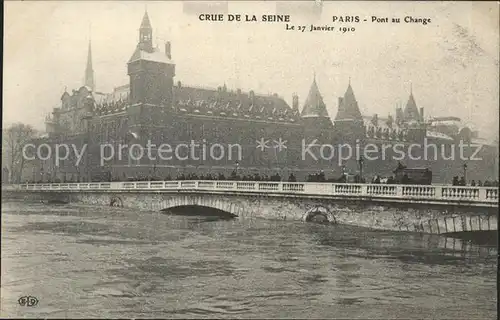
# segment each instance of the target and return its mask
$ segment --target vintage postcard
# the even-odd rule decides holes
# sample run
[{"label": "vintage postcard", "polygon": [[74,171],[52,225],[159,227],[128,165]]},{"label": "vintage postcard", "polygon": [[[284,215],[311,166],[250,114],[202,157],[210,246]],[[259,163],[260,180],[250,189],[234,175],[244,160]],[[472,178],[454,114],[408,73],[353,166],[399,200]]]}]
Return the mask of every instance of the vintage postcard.
[{"label": "vintage postcard", "polygon": [[1,236],[1,318],[168,318],[493,319],[497,313],[499,118],[499,11],[498,2],[322,1],[5,1],[4,10]]}]

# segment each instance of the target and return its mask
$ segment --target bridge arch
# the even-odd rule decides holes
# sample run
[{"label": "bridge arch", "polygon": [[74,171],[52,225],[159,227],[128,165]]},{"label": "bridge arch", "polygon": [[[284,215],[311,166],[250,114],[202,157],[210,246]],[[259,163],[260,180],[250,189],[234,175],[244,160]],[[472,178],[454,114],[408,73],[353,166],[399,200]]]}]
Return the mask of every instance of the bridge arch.
[{"label": "bridge arch", "polygon": [[336,224],[337,222],[336,218],[335,217],[331,212],[329,209],[324,206],[319,205],[311,208],[303,215],[302,219],[304,222],[319,221],[327,222]]},{"label": "bridge arch", "polygon": [[203,208],[203,207],[217,210],[231,214],[235,216],[242,216],[247,213],[243,205],[236,202],[229,201],[225,199],[202,196],[193,196],[188,195],[184,196],[180,196],[168,198],[163,200],[159,209],[164,210],[171,209],[181,207],[198,207]]}]

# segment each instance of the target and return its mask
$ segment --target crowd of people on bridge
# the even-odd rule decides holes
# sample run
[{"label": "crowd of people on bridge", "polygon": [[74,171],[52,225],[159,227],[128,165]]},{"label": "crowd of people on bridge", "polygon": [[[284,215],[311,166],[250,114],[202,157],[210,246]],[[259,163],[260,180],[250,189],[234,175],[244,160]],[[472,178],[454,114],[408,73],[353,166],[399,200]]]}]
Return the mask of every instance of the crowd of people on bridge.
[{"label": "crowd of people on bridge", "polygon": [[[271,175],[256,173],[250,174],[240,174],[237,170],[233,170],[229,176],[226,176],[222,173],[214,174],[210,173],[204,174],[189,173],[189,174],[180,173],[173,177],[169,175],[162,177],[153,175],[139,174],[131,177],[124,174],[121,178],[116,176],[112,176],[111,172],[104,172],[97,176],[92,176],[91,182],[113,182],[128,181],[132,182],[137,181],[164,181],[187,180],[207,180],[230,181],[261,181],[278,182],[282,181],[293,182],[310,182],[343,183],[359,183],[382,184],[413,184],[406,174],[398,179],[394,176],[384,177],[377,175],[373,176],[370,180],[366,180],[358,174],[354,175],[342,174],[337,177],[327,178],[323,170],[313,174],[309,174],[304,180],[298,179],[294,173],[290,173],[287,178],[281,176],[277,173]],[[459,178],[455,176],[452,182],[452,186],[473,186],[498,187],[498,180],[491,181],[487,180],[483,182],[480,180],[476,181],[472,180],[468,185],[464,177]],[[69,179],[60,179],[56,178],[37,181],[25,181],[25,183],[66,183],[89,182],[83,177],[76,178],[73,174]]]},{"label": "crowd of people on bridge", "polygon": [[[230,181],[261,181],[278,182],[282,181],[287,182],[314,182],[337,183],[360,183],[383,184],[394,184],[407,182],[403,176],[402,181],[397,181],[393,176],[386,178],[378,175],[367,181],[358,174],[354,175],[341,174],[340,176],[327,178],[323,170],[313,174],[310,174],[303,179],[298,179],[294,173],[290,173],[287,177],[282,177],[280,174],[276,173],[270,175],[266,174],[256,173],[241,174],[234,169],[231,174],[227,176],[222,173],[215,174],[209,173],[205,174],[187,173],[189,174],[180,173],[173,177],[169,175],[162,177],[150,174],[138,174],[134,176],[126,176],[124,173],[122,177],[114,176],[109,172],[104,172],[98,175],[92,175],[91,182],[113,182],[128,181],[132,182],[149,181],[165,181],[188,180],[207,180]],[[43,180],[35,181],[27,181],[24,183],[68,183],[89,182],[85,177],[77,177],[72,175],[67,178],[60,179],[58,178],[51,179],[50,177]]]},{"label": "crowd of people on bridge", "polygon": [[466,185],[475,186],[493,187],[497,187],[500,185],[499,184],[498,180],[492,180],[494,181],[486,180],[483,183],[481,180],[475,181],[476,180],[471,180],[470,184],[467,184],[464,176],[462,176],[459,180],[458,176],[454,176],[452,181],[452,185],[455,186],[468,186]]}]

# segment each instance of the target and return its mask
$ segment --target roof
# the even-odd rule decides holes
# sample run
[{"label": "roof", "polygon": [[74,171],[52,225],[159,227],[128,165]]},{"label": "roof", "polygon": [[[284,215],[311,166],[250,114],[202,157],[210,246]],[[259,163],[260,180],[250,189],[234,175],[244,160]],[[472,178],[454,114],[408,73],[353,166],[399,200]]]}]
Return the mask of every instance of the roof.
[{"label": "roof", "polygon": [[461,120],[460,118],[452,116],[449,116],[445,117],[434,117],[430,119],[431,122],[435,122],[434,121],[438,122],[445,121],[460,122]]},{"label": "roof", "polygon": [[127,101],[129,92],[128,91],[115,91],[111,93],[92,92],[92,96],[96,104],[100,104],[117,102],[122,101]]},{"label": "roof", "polygon": [[363,119],[356,99],[352,88],[350,82],[343,98],[340,99],[340,101],[335,119],[335,121],[346,120],[355,120],[362,121]]},{"label": "roof", "polygon": [[375,127],[385,129],[399,129],[399,126],[397,125],[395,120],[393,119],[391,128],[388,124],[388,122],[389,122],[387,118],[382,118],[378,117],[377,120],[377,126],[374,125],[372,121],[374,117],[367,116],[363,116],[363,122],[366,127]]},{"label": "roof", "polygon": [[445,134],[440,132],[435,131],[427,130],[427,137],[430,138],[440,139],[453,141],[454,139],[448,135]]},{"label": "roof", "polygon": [[87,63],[85,71],[85,85],[86,87],[91,89],[91,90],[95,87],[94,74],[92,62],[92,58],[91,41],[89,40],[88,54],[87,57]]},{"label": "roof", "polygon": [[255,118],[265,120],[286,120],[292,118],[296,115],[297,111],[292,110],[288,104],[280,97],[275,95],[261,95],[250,92],[250,93],[229,91],[219,88],[218,90],[205,88],[185,86],[181,87],[177,86],[173,88],[174,94],[179,110],[183,112],[190,112],[199,114],[224,115],[229,115],[239,117]]},{"label": "roof", "polygon": [[142,50],[138,45],[131,58],[130,58],[128,63],[130,63],[139,60],[143,60],[163,63],[168,64],[174,64],[174,62],[166,56],[166,54],[162,52],[157,48],[153,48],[153,51],[151,52],[146,51]]},{"label": "roof", "polygon": [[125,111],[129,104],[128,101],[128,96],[129,92],[127,87],[127,91],[115,89],[112,93],[93,92],[92,97],[94,98],[95,104],[94,112],[98,115],[114,114],[120,112]]},{"label": "roof", "polygon": [[144,14],[141,24],[140,29],[150,29],[152,28],[149,17],[147,11]]},{"label": "roof", "polygon": [[61,100],[66,96],[70,96],[68,92],[66,90],[61,96]]},{"label": "roof", "polygon": [[[293,122],[297,120],[298,112],[294,110],[280,97],[276,95],[260,95],[252,92],[248,93],[223,90],[222,88],[217,89],[213,89],[190,86],[174,86],[173,91],[176,102],[174,107],[177,111],[186,113],[238,117],[266,120],[291,121]],[[96,103],[96,110],[106,114],[116,112],[123,111],[128,103],[129,85],[124,85],[116,88],[113,92],[108,94],[97,92],[92,93]]]},{"label": "roof", "polygon": [[315,79],[314,79],[307,97],[302,110],[301,115],[302,118],[315,117],[329,117],[326,107],[318,87]]},{"label": "roof", "polygon": [[417,107],[413,94],[411,93],[405,108],[403,112],[403,116],[405,120],[420,120],[420,114]]},{"label": "roof", "polygon": [[493,139],[477,138],[472,138],[471,141],[471,143],[475,144],[491,146],[498,146],[498,142],[494,141]]},{"label": "roof", "polygon": [[456,126],[460,125],[461,121],[462,120],[441,120],[435,121],[437,120],[431,120],[431,125],[436,126]]}]

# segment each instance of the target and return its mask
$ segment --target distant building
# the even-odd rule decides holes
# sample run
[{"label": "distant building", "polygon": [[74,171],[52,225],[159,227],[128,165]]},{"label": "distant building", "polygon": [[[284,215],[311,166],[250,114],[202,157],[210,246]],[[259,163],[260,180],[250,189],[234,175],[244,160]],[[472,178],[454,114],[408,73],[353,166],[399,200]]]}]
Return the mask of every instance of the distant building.
[{"label": "distant building", "polygon": [[[186,85],[175,79],[176,64],[173,60],[171,42],[166,42],[162,51],[153,44],[153,29],[146,11],[139,29],[139,41],[127,64],[129,83],[116,87],[110,94],[97,91],[92,62],[92,51],[89,43],[84,85],[77,90],[62,93],[60,107],[55,108],[47,120],[48,139],[42,140],[54,144],[64,142],[79,145],[88,144],[87,154],[77,167],[71,158],[65,164],[44,173],[61,180],[83,180],[110,174],[114,180],[140,176],[173,177],[180,173],[199,172],[223,173],[227,175],[237,167],[239,171],[249,173],[257,172],[269,174],[279,171],[282,177],[287,177],[291,171],[299,177],[326,168],[331,175],[340,175],[346,170],[353,172],[359,169],[359,161],[354,157],[338,166],[337,159],[303,159],[302,142],[317,139],[321,143],[352,143],[399,144],[423,143],[425,138],[448,145],[460,138],[473,139],[473,134],[465,129],[450,129],[425,120],[423,107],[419,110],[412,91],[404,109],[397,108],[395,117],[363,116],[360,111],[350,79],[344,96],[338,98],[337,112],[332,122],[314,76],[307,98],[299,111],[299,97],[294,93],[291,107],[278,94],[264,95],[252,91],[228,90],[225,84],[213,89]],[[215,161],[213,157],[163,160],[144,157],[138,160],[127,150],[118,153],[119,145],[138,143],[145,146],[148,141],[157,146],[165,142],[174,147],[181,144],[188,144],[193,140],[201,144],[237,144],[241,146],[242,159],[238,160],[235,153]],[[447,181],[459,171],[463,162],[417,161],[414,165],[430,167],[438,176],[434,181]],[[391,174],[398,161],[388,158],[364,162],[364,174]],[[114,145],[115,150],[114,158],[102,165],[99,157],[102,144]],[[486,176],[496,174],[492,166],[482,163],[475,179],[482,179]],[[496,161],[495,152],[487,149],[487,163]],[[258,139],[269,140],[266,148],[255,148]],[[286,148],[279,149],[273,144],[280,138],[287,143]],[[155,155],[159,152],[153,148]]]}]

